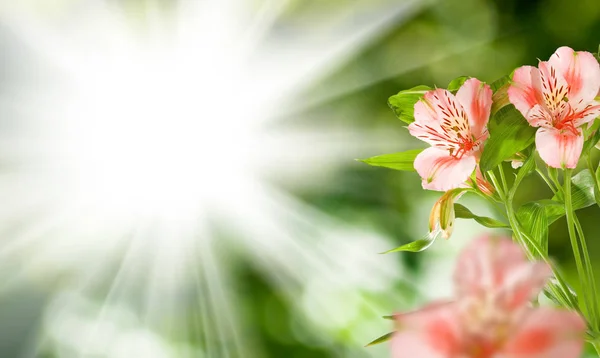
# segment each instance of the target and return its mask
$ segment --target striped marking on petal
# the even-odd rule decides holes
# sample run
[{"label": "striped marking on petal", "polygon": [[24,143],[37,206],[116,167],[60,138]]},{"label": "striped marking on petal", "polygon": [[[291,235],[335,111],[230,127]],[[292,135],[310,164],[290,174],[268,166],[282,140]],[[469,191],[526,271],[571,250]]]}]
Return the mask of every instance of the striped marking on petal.
[{"label": "striped marking on petal", "polygon": [[565,108],[567,94],[569,90],[568,84],[564,79],[561,74],[557,73],[556,69],[547,62],[540,61],[539,65],[541,86],[542,86],[542,93],[545,104],[552,116],[559,115]]}]

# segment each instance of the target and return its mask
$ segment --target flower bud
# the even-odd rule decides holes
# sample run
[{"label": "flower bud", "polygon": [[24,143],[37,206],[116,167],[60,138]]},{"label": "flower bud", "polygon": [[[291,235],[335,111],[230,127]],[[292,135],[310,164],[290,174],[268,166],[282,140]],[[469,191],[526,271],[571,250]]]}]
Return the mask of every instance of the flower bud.
[{"label": "flower bud", "polygon": [[448,190],[435,203],[430,213],[429,224],[429,231],[435,235],[440,234],[444,239],[448,239],[452,234],[455,218],[454,202],[464,193],[464,189],[458,189]]}]

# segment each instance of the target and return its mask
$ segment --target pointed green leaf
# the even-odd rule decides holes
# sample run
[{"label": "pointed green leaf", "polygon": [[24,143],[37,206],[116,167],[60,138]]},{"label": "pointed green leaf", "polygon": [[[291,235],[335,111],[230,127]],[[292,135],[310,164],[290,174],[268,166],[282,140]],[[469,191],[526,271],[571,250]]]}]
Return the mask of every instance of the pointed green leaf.
[{"label": "pointed green leaf", "polygon": [[[576,175],[572,177],[572,199],[573,209],[577,210],[585,208],[595,204],[596,202],[594,191],[594,178],[588,169],[584,169]],[[544,206],[549,225],[565,215],[565,211],[564,204],[556,194],[551,200],[541,200],[536,202]]]},{"label": "pointed green leaf", "polygon": [[509,225],[495,219],[476,215],[467,208],[460,204],[456,203],[454,204],[455,216],[456,218],[471,219],[475,220],[478,223],[486,227],[491,228],[508,228]]},{"label": "pointed green leaf", "polygon": [[596,169],[596,184],[594,187],[594,196],[596,199],[596,205],[597,203],[599,207],[600,205],[600,189],[599,191],[600,185],[600,165],[598,165],[598,169]]},{"label": "pointed green leaf", "polygon": [[503,76],[503,77],[493,82],[490,86],[493,92],[491,112],[492,116],[502,108],[510,103],[507,92],[510,85],[510,76]]},{"label": "pointed green leaf", "polygon": [[416,149],[408,151],[381,155],[365,159],[360,159],[358,160],[373,166],[378,166],[398,170],[411,171],[415,171],[413,163],[416,157],[424,149]]},{"label": "pointed green leaf", "polygon": [[448,84],[447,89],[447,90],[452,92],[455,93],[464,83],[464,82],[470,78],[472,77],[468,76],[461,76],[454,79]]},{"label": "pointed green leaf", "polygon": [[394,333],[395,332],[390,332],[374,340],[366,345],[365,347],[368,347],[385,342],[391,339]]},{"label": "pointed green leaf", "polygon": [[488,126],[490,137],[486,142],[480,162],[480,167],[483,172],[489,171],[516,153],[523,150],[533,143],[535,135],[536,128],[530,126],[518,110],[512,105],[507,105],[494,114],[490,120]]},{"label": "pointed green leaf", "polygon": [[546,255],[548,250],[548,218],[546,214],[545,206],[543,204],[536,202],[530,202],[520,207],[517,213],[517,217],[522,225],[523,230],[529,234],[532,238],[538,242]]},{"label": "pointed green leaf", "polygon": [[381,254],[386,254],[396,252],[419,252],[424,250],[430,247],[435,241],[440,234],[441,233],[436,233],[438,232],[429,234],[422,238],[401,246],[384,252]]},{"label": "pointed green leaf", "polygon": [[591,206],[591,205],[595,204],[594,189],[595,181],[594,174],[591,173],[589,169],[584,169],[576,175],[572,177],[572,196],[573,208],[576,210]]},{"label": "pointed green leaf", "polygon": [[394,320],[394,316],[392,315],[387,315],[382,317],[385,319],[390,320]]},{"label": "pointed green leaf", "polygon": [[397,94],[392,96],[388,99],[388,104],[398,118],[408,124],[412,123],[414,120],[414,105],[426,92],[431,90],[431,88],[427,86],[422,85],[407,90],[401,91]]},{"label": "pointed green leaf", "polygon": [[490,86],[492,90],[494,93],[498,91],[498,90],[511,82],[510,76],[506,75],[502,77],[491,83]]},{"label": "pointed green leaf", "polygon": [[591,127],[586,130],[584,130],[584,133],[588,139],[585,142],[583,148],[582,153],[587,154],[600,140],[600,121],[595,121]]},{"label": "pointed green leaf", "polygon": [[518,188],[521,182],[526,176],[535,171],[536,165],[535,160],[535,156],[533,153],[526,158],[522,166],[518,170],[517,174],[511,188],[509,192],[510,198],[514,197],[515,192]]}]

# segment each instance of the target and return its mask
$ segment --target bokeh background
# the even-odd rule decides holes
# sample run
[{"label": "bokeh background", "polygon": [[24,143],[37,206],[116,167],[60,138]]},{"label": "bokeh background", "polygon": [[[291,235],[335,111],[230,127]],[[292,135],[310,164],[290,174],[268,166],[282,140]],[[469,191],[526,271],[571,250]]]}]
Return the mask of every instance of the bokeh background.
[{"label": "bokeh background", "polygon": [[[595,0],[353,0],[19,0],[0,3],[0,339],[0,357],[141,357],[389,357],[387,344],[364,348],[365,344],[392,329],[391,323],[381,317],[452,293],[450,277],[457,251],[475,236],[487,231],[471,221],[459,220],[451,240],[437,242],[424,253],[378,254],[426,235],[429,210],[440,194],[422,191],[416,174],[366,166],[353,159],[423,147],[386,106],[389,95],[420,84],[444,86],[455,77],[468,74],[490,83],[521,65],[547,58],[561,45],[596,52],[600,41],[600,2]],[[569,275],[572,285],[577,285],[565,224],[561,219],[550,227],[550,253]],[[580,211],[592,258],[600,258],[596,227],[599,209],[595,206]],[[551,195],[535,177],[527,178],[518,199],[523,202]],[[480,215],[496,216],[478,198],[464,197],[461,202]],[[155,60],[178,51],[177,61],[156,67]]]}]

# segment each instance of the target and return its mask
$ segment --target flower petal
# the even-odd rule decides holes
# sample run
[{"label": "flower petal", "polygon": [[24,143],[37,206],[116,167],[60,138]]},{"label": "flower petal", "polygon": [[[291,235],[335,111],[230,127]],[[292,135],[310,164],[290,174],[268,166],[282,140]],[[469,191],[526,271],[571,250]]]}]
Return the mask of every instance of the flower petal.
[{"label": "flower petal", "polygon": [[[540,61],[538,66],[539,70],[541,88],[545,106],[553,117],[556,117],[563,112],[567,104],[564,100],[567,96],[569,88],[568,84],[561,74],[548,62]],[[535,77],[533,80],[535,86]]]},{"label": "flower petal", "polygon": [[476,158],[472,155],[466,155],[459,159],[449,155],[448,151],[432,147],[426,149],[415,158],[414,167],[423,180],[422,184],[423,188],[432,190],[445,191],[459,187],[469,178],[476,166]]},{"label": "flower petal", "polygon": [[465,111],[471,127],[471,133],[478,139],[484,140],[487,135],[487,124],[489,119],[492,102],[492,91],[489,85],[483,83],[475,78],[471,78],[464,82],[464,83],[458,91],[456,95],[457,100],[461,104]]},{"label": "flower petal", "polygon": [[508,340],[502,350],[502,357],[511,358],[579,358],[583,349],[586,326],[584,320],[575,312],[545,307],[528,309],[523,319],[514,326],[514,333]]},{"label": "flower petal", "polygon": [[583,51],[576,52],[567,46],[558,48],[548,61],[550,65],[558,70],[566,81],[569,87],[568,94],[569,101],[573,107],[578,107],[578,103],[586,104],[593,100],[600,88],[600,66],[598,62],[591,53]]},{"label": "flower petal", "polygon": [[600,102],[592,101],[586,105],[582,110],[581,108],[577,114],[576,114],[578,118],[574,120],[575,127],[579,127],[584,124],[592,121],[600,116]]},{"label": "flower petal", "polygon": [[508,311],[512,311],[527,304],[530,300],[538,294],[551,274],[551,270],[546,264],[539,262],[531,262],[527,260],[521,247],[509,238],[490,236],[486,235],[477,239],[464,249],[459,257],[454,275],[456,290],[459,298],[474,297],[493,300],[498,308]]},{"label": "flower petal", "polygon": [[531,126],[536,127],[545,127],[549,128],[553,126],[552,123],[552,118],[543,105],[537,104],[530,109],[525,117]]},{"label": "flower petal", "polygon": [[543,104],[543,99],[539,83],[534,86],[533,81],[534,77],[538,83],[539,81],[539,71],[537,68],[530,66],[522,66],[515,70],[512,80],[512,83],[507,92],[511,103],[527,118],[528,112],[537,104]]},{"label": "flower petal", "polygon": [[554,128],[540,128],[536,134],[535,143],[540,156],[545,163],[551,167],[556,168],[576,168],[583,147],[584,139],[581,129],[577,129],[578,135],[566,130],[562,131]]},{"label": "flower petal", "polygon": [[415,121],[408,126],[409,132],[414,136],[428,143],[433,146],[444,149],[459,148],[458,144],[464,142],[464,139],[471,139],[471,132],[469,123],[464,110],[452,93],[444,89],[438,89],[427,92],[422,99],[415,104],[414,111]]},{"label": "flower petal", "polygon": [[408,126],[409,133],[413,136],[435,147],[446,150],[457,150],[458,146],[455,142],[454,138],[449,136],[442,128],[438,119],[437,113],[428,102],[421,100],[414,105],[414,113],[415,121]]},{"label": "flower petal", "polygon": [[395,316],[397,331],[392,338],[392,357],[397,358],[442,358],[451,357],[461,352],[464,338],[459,315],[460,310],[456,303],[436,302],[420,310]]}]

